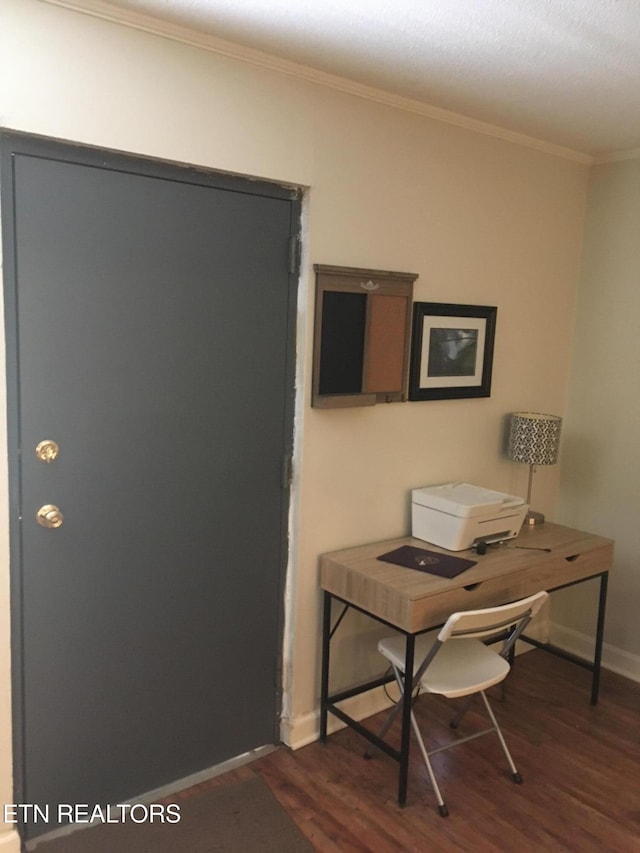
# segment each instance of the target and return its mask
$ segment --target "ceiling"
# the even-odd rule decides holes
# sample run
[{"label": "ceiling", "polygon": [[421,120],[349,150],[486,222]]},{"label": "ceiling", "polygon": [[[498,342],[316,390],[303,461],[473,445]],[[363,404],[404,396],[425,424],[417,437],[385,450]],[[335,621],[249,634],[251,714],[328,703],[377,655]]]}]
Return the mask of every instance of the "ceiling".
[{"label": "ceiling", "polygon": [[614,153],[640,154],[640,0],[65,0],[52,0],[76,8],[109,7],[123,14],[133,13],[238,44],[401,97],[598,158]]}]

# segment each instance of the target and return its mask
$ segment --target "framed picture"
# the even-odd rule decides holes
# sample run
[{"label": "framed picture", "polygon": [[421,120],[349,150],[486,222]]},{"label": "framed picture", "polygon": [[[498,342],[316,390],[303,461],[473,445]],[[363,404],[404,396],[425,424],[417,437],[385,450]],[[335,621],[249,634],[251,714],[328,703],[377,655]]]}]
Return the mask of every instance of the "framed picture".
[{"label": "framed picture", "polygon": [[414,304],[409,387],[409,399],[413,401],[481,397],[490,396],[497,307],[418,302]]}]

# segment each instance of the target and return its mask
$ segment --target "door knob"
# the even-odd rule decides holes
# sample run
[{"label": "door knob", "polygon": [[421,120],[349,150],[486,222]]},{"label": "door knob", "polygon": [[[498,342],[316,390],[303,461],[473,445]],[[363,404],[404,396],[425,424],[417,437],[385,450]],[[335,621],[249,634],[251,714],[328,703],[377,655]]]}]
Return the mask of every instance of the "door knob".
[{"label": "door knob", "polygon": [[63,524],[64,518],[63,514],[57,506],[53,505],[43,505],[37,512],[36,517],[38,524],[43,527],[52,529],[60,527]]},{"label": "door knob", "polygon": [[51,463],[57,458],[59,451],[59,446],[54,440],[42,440],[37,446],[35,451],[38,459],[43,462],[47,463]]}]

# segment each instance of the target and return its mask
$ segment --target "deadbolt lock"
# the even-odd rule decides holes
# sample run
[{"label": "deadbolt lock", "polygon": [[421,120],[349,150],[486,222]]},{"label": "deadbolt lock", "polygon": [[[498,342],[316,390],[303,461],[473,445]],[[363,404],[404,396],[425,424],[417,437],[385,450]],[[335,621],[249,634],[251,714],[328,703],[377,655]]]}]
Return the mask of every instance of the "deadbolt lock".
[{"label": "deadbolt lock", "polygon": [[37,512],[36,517],[38,524],[45,528],[53,529],[58,528],[63,524],[64,518],[63,514],[57,506],[53,505],[43,505]]},{"label": "deadbolt lock", "polygon": [[37,446],[35,452],[38,459],[46,463],[51,463],[57,458],[59,451],[59,446],[54,440],[42,440]]}]

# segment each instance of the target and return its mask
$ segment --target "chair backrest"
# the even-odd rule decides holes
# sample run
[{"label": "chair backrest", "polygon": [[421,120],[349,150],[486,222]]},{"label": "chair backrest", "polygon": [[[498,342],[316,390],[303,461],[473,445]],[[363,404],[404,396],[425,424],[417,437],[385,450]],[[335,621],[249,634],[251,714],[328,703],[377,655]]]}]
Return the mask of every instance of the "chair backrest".
[{"label": "chair backrest", "polygon": [[438,634],[438,640],[444,642],[455,637],[476,638],[488,637],[492,635],[497,635],[511,626],[516,626],[518,636],[532,617],[538,612],[549,596],[545,590],[528,597],[505,605],[495,607],[454,613],[449,618]]}]

